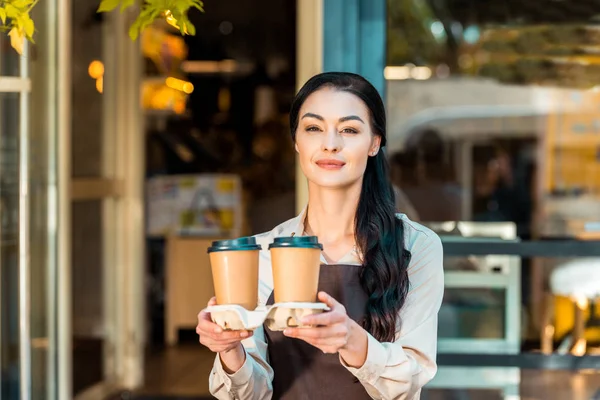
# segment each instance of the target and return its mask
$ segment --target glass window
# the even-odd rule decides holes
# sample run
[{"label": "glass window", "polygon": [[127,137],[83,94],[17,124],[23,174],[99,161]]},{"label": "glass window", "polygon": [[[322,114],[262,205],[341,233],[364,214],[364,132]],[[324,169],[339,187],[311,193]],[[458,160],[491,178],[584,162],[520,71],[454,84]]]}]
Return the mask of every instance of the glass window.
[{"label": "glass window", "polygon": [[[454,220],[471,221],[481,225],[503,222],[513,223],[518,240],[600,238],[600,64],[598,56],[600,37],[597,21],[600,5],[593,2],[540,1],[532,2],[508,2],[388,0],[386,88],[386,102],[388,113],[388,149],[394,182],[415,218],[428,224]],[[520,282],[524,307],[522,340],[539,341],[544,296],[550,290],[553,271],[544,260],[521,258]],[[482,336],[471,324],[496,324],[504,306],[491,287],[483,285],[469,291],[449,289],[444,307],[465,317],[456,336],[469,335]],[[573,304],[557,309],[556,318],[563,334],[571,327],[567,310]],[[466,256],[456,269],[464,272],[470,269]],[[485,313],[474,305],[486,303]],[[440,336],[455,334],[443,332],[440,325]]]},{"label": "glass window", "polygon": [[103,134],[104,98],[102,94],[105,90],[104,79],[105,70],[109,69],[107,62],[103,57],[103,28],[106,24],[106,18],[99,20],[92,18],[98,6],[95,2],[74,2],[72,8],[72,39],[71,48],[73,68],[71,72],[72,88],[72,130],[71,134],[72,174],[73,178],[101,178],[103,173],[103,154],[104,149]]},{"label": "glass window", "polygon": [[0,93],[0,397],[10,399],[19,397],[19,342],[19,231],[19,103],[19,93]]},{"label": "glass window", "polygon": [[445,290],[443,303],[439,313],[438,334],[439,339],[459,338],[478,339],[503,339],[505,335],[505,291],[501,289],[485,288],[450,288]]},{"label": "glass window", "polygon": [[103,380],[104,376],[103,353],[104,339],[106,332],[104,313],[103,256],[103,243],[102,239],[103,219],[103,200],[91,200],[72,203],[72,285],[73,344],[74,348],[73,371],[74,390],[76,394],[89,387]]},{"label": "glass window", "polygon": [[[577,235],[585,230],[584,220],[593,220],[598,213],[598,207],[572,207],[576,204],[587,205],[591,197],[595,205],[600,194],[600,120],[597,116],[600,100],[597,84],[600,76],[600,65],[595,56],[599,32],[593,20],[600,6],[591,4],[577,8],[566,2],[537,2],[527,7],[519,3],[485,4],[481,2],[388,0],[387,83],[387,103],[389,114],[390,155],[395,172],[394,179],[412,204],[421,220],[434,221],[446,220],[511,221],[517,224],[519,237]],[[542,221],[533,220],[538,211],[547,218]]]},{"label": "glass window", "polygon": [[7,35],[0,35],[0,76],[6,76],[15,77],[19,76],[20,72],[20,60],[22,56],[17,53],[11,46],[10,41],[10,37]]}]

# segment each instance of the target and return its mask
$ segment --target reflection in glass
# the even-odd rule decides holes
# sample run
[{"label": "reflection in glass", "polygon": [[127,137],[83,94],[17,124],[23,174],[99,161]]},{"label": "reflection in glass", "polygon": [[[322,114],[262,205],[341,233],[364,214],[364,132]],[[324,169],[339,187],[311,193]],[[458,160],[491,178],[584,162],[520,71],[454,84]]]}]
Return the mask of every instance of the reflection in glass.
[{"label": "reflection in glass", "polygon": [[10,94],[0,94],[0,398],[17,399],[19,395],[19,262],[19,185],[19,94]]},{"label": "reflection in glass", "polygon": [[106,328],[104,324],[104,311],[103,258],[103,242],[102,238],[103,214],[102,200],[76,201],[72,205],[72,285],[73,348],[74,352],[73,365],[73,373],[74,393],[77,394],[103,380],[104,364],[103,365],[104,338],[106,334]]},{"label": "reflection in glass", "polygon": [[20,60],[22,56],[17,53],[11,46],[10,42],[11,40],[9,36],[4,34],[5,35],[0,35],[0,76],[6,76],[15,77],[19,76],[20,72]]},{"label": "reflection in glass", "polygon": [[595,86],[600,76],[600,66],[595,59],[600,32],[597,27],[595,17],[600,12],[600,4],[592,2],[564,2],[548,0],[537,1],[527,5],[520,2],[500,2],[488,4],[484,2],[466,2],[459,0],[446,0],[431,2],[416,0],[388,0],[388,65],[416,67],[425,66],[435,73],[441,65],[449,68],[450,74],[489,77],[504,83],[517,84],[533,84],[585,88]]},{"label": "reflection in glass", "polygon": [[505,293],[503,289],[480,288],[446,288],[444,298],[439,314],[438,335],[439,339],[452,338],[489,339],[502,339],[505,335]]},{"label": "reflection in glass", "polygon": [[429,389],[425,388],[421,397],[424,400],[437,400],[460,399],[466,399],[473,400],[477,399],[494,400],[500,400],[504,399],[503,393],[497,389]]},{"label": "reflection in glass", "polygon": [[[90,23],[90,15],[94,15],[98,5],[94,2],[74,1],[72,7],[71,45],[72,63],[74,67],[71,72],[71,106],[72,110],[71,141],[71,169],[73,178],[98,178],[102,176],[104,166],[103,161],[103,118],[104,98],[102,92],[106,93],[109,89],[105,87],[106,83],[106,74],[110,72],[110,60],[103,58],[103,28],[106,24],[106,18],[101,19]],[[93,65],[99,65],[93,61],[101,62],[104,76],[102,86],[97,82],[101,71],[94,71]],[[80,28],[85,25],[85,29]]]},{"label": "reflection in glass", "polygon": [[416,208],[420,219],[435,221],[456,219],[482,221],[511,221],[517,224],[519,238],[589,236],[588,221],[597,221],[600,214],[600,165],[597,161],[600,144],[600,93],[597,86],[600,81],[600,62],[597,57],[600,32],[594,16],[600,12],[599,3],[542,1],[526,5],[519,2],[492,3],[446,0],[435,2],[408,0],[389,0],[388,5],[388,57],[386,66],[389,148],[396,184]]}]

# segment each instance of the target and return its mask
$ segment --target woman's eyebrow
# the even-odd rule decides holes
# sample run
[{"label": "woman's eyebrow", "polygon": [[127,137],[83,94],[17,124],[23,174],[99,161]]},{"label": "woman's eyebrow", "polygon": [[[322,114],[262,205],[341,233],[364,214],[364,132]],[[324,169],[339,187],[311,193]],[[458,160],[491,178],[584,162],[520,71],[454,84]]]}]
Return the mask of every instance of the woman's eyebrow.
[{"label": "woman's eyebrow", "polygon": [[309,113],[305,113],[302,117],[302,119],[307,118],[314,118],[319,120],[324,121],[324,118],[321,116],[320,115],[308,112]]},{"label": "woman's eyebrow", "polygon": [[[339,118],[339,122],[345,122],[353,120],[358,121],[364,124],[364,122],[359,116],[355,115],[351,115]],[[307,118],[314,118],[322,121],[326,120],[322,116],[314,113],[308,112],[309,113],[305,113],[302,117],[302,119]]]},{"label": "woman's eyebrow", "polygon": [[354,115],[350,115],[350,116],[343,117],[339,119],[339,122],[344,122],[352,120],[355,120],[360,122],[364,124],[364,121],[358,116]]}]

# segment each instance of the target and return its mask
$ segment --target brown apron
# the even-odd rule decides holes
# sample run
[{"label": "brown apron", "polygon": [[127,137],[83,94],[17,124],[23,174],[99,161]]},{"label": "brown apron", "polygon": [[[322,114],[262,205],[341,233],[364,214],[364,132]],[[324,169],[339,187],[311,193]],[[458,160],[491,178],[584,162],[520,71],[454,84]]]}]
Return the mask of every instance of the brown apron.
[{"label": "brown apron", "polygon": [[[340,362],[338,354],[327,354],[300,339],[288,338],[281,332],[270,331],[266,326],[264,330],[267,341],[269,362],[274,371],[273,390],[273,399],[314,400],[325,399],[329,400],[334,399],[372,399],[362,385]],[[328,293],[345,307],[349,317],[361,324],[365,315],[366,305],[368,298],[360,283],[359,274],[361,265],[321,265],[319,279],[319,290]],[[272,306],[274,299],[273,292],[266,303]]]}]

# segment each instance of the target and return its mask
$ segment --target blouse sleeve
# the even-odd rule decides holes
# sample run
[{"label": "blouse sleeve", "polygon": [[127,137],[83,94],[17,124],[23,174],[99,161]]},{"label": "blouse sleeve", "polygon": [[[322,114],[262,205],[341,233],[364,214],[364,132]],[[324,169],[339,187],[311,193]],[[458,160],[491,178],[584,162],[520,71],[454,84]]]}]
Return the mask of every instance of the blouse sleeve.
[{"label": "blouse sleeve", "polygon": [[340,358],[340,362],[361,382],[373,399],[417,399],[423,386],[433,378],[437,370],[436,360],[438,312],[440,308],[444,291],[443,250],[439,236],[424,227],[411,247],[412,258],[409,268],[410,289],[399,320],[400,328],[393,343],[382,343],[369,334],[367,356],[365,363],[358,369],[350,367]]},{"label": "blouse sleeve", "polygon": [[[209,379],[209,387],[211,395],[221,400],[266,400],[272,398],[272,384],[274,373],[268,362],[268,347],[263,326],[261,325],[254,330],[254,334],[242,342],[246,355],[246,360],[240,369],[233,374],[227,374],[223,368],[217,353]],[[267,245],[272,242],[273,237],[281,234],[279,226],[272,231],[255,236],[258,244],[262,245],[262,250],[259,257],[259,306],[265,306],[273,289],[270,256]]]},{"label": "blouse sleeve", "polygon": [[253,336],[247,339],[242,342],[246,353],[246,360],[240,369],[233,374],[229,374],[224,370],[218,354],[215,359],[209,382],[210,393],[219,400],[262,400],[271,399],[272,395],[272,389],[273,371],[267,361],[267,345],[262,325],[255,330]]}]

